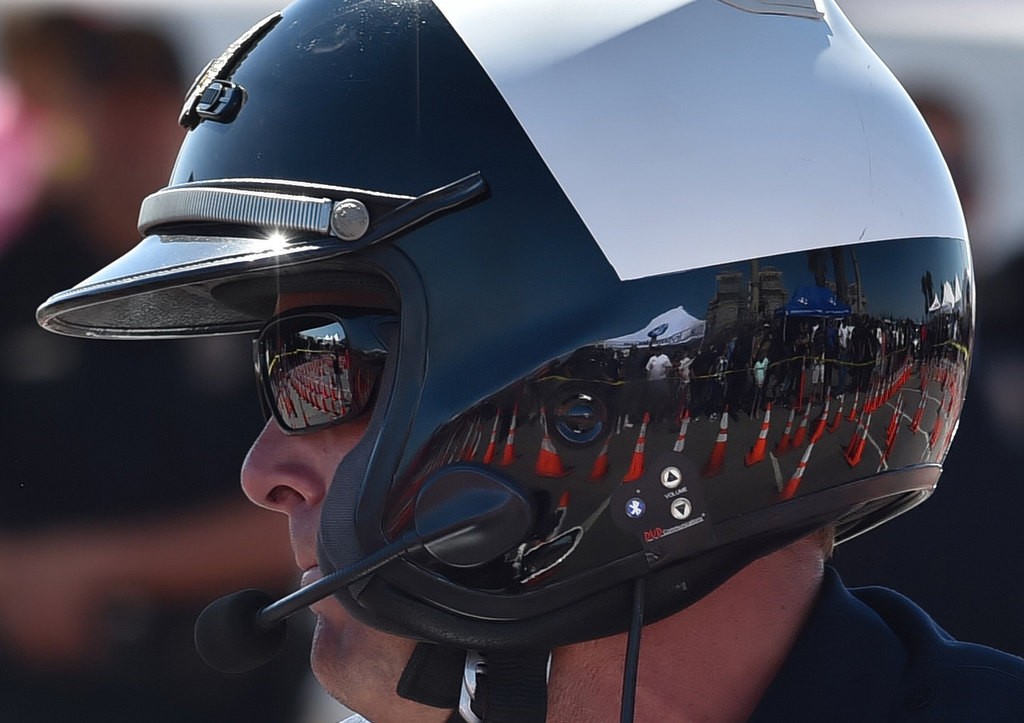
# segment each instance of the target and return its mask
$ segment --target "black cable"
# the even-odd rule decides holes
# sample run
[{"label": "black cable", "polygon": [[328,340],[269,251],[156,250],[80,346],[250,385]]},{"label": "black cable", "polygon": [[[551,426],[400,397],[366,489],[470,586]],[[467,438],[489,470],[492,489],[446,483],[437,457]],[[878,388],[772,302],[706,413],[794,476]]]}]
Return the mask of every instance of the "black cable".
[{"label": "black cable", "polygon": [[632,723],[634,717],[640,646],[645,604],[645,577],[639,577],[634,581],[632,619],[628,636],[626,657],[624,669],[623,686],[620,714],[620,723]]}]

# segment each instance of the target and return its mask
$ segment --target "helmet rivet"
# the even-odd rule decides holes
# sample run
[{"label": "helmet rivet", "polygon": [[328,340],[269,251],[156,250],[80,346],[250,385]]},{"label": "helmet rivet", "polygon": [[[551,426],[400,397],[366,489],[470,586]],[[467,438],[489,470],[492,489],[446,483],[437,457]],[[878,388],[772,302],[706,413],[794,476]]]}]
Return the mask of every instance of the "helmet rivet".
[{"label": "helmet rivet", "polygon": [[370,220],[368,209],[361,201],[353,199],[345,199],[334,204],[331,214],[331,229],[335,236],[346,241],[355,241],[362,237],[368,229]]}]

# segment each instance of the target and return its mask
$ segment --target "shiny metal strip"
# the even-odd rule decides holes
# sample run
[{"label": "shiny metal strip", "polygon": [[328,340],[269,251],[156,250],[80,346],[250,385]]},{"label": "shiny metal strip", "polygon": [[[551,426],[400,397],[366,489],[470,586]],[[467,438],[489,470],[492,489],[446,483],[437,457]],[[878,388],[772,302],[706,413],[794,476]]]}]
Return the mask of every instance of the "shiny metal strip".
[{"label": "shiny metal strip", "polygon": [[263,191],[203,187],[205,188],[171,188],[162,190],[147,197],[141,205],[138,227],[143,235],[156,226],[175,223],[224,223],[257,227],[277,231],[296,231],[330,235],[333,200]]}]

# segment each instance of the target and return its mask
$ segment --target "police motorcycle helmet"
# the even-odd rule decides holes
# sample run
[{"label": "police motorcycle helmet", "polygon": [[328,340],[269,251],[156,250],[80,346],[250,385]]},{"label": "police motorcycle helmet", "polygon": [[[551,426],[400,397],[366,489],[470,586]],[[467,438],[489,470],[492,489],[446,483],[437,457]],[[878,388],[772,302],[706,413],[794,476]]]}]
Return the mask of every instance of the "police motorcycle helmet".
[{"label": "police motorcycle helmet", "polygon": [[[642,612],[648,623],[687,607],[751,561],[828,525],[840,543],[918,504],[933,491],[957,425],[971,352],[974,285],[965,222],[950,175],[914,103],[831,0],[658,0],[642,3],[438,0],[299,0],[246,32],[200,75],[184,103],[180,121],[188,130],[168,185],[147,198],[140,212],[141,243],[125,256],[39,307],[39,323],[59,333],[110,338],[150,338],[258,332],[273,315],[280,292],[350,289],[360,306],[331,311],[334,332],[297,331],[333,354],[333,373],[302,357],[293,367],[265,358],[264,396],[285,432],[301,433],[361,411],[371,420],[360,445],[340,464],[322,512],[319,551],[323,571],[343,570],[417,527],[422,496],[438,504],[476,487],[514,490],[513,536],[485,545],[489,520],[463,550],[405,553],[334,594],[356,617],[376,627],[447,649],[478,651],[498,659],[625,631],[635,618],[637,580],[645,585]],[[353,379],[357,356],[370,376]]]}]

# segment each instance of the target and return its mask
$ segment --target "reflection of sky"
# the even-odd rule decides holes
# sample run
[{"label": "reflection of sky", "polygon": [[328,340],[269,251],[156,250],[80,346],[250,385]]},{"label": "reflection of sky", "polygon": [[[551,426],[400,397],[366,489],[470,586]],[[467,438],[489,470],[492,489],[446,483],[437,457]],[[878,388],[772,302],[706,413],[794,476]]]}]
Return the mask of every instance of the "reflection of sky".
[{"label": "reflection of sky", "polygon": [[325,340],[332,340],[337,341],[345,337],[344,331],[340,325],[336,322],[328,323],[330,324],[300,332],[300,336],[317,341]]},{"label": "reflection of sky", "polygon": [[[869,242],[854,247],[864,296],[867,302],[866,313],[872,316],[919,319],[924,315],[925,301],[921,288],[921,279],[927,270],[931,272],[935,292],[941,300],[943,281],[953,285],[957,276],[962,279],[966,261],[960,250],[960,242],[929,239]],[[743,263],[694,271],[683,301],[684,308],[699,318],[704,318],[709,300],[714,298],[716,291],[716,275],[724,271],[740,271],[748,283],[751,275],[750,263]],[[801,252],[761,259],[760,266],[762,270],[773,267],[782,272],[782,281],[787,300],[798,287],[814,284],[814,275],[809,267],[807,253]],[[850,252],[845,251],[847,283],[852,284],[857,280]],[[826,267],[827,281],[834,282],[835,274],[830,255]]]}]

